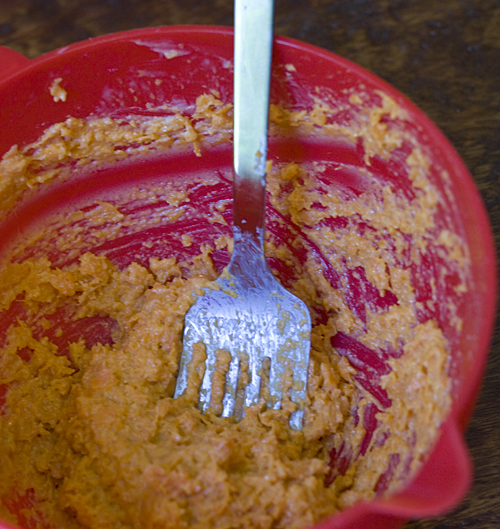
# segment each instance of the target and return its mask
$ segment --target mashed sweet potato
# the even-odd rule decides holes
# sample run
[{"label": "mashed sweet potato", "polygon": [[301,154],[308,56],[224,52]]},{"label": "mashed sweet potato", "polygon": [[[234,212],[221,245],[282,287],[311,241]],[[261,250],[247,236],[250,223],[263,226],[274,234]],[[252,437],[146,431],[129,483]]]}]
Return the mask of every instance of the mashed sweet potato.
[{"label": "mashed sweet potato", "polygon": [[[100,199],[26,233],[3,253],[0,272],[0,303],[5,329],[0,356],[0,386],[5,394],[0,417],[0,494],[3,517],[30,527],[147,528],[302,528],[355,503],[399,490],[421,466],[450,408],[449,345],[442,328],[443,317],[434,316],[417,290],[418,276],[433,243],[438,245],[442,280],[453,271],[456,291],[466,292],[467,253],[459,236],[435,221],[441,193],[427,177],[428,164],[425,154],[396,127],[405,114],[385,94],[379,94],[379,104],[360,114],[357,120],[340,126],[332,121],[333,109],[318,100],[310,111],[296,112],[273,106],[271,135],[315,135],[319,141],[337,140],[355,146],[362,142],[365,165],[358,171],[370,186],[340,187],[325,176],[335,170],[345,179],[354,178],[343,163],[274,161],[268,174],[269,212],[266,254],[278,278],[310,307],[313,323],[306,412],[303,431],[289,429],[290,401],[277,411],[260,404],[248,409],[242,421],[198,412],[196,387],[177,400],[173,398],[181,347],[183,319],[197,289],[215,279],[221,268],[220,252],[230,252],[230,183],[223,173],[130,192],[126,198]],[[177,112],[164,118],[72,119],[49,128],[37,143],[21,148],[14,146],[0,162],[0,205],[6,218],[18,200],[42,187],[71,177],[78,168],[117,163],[161,151],[191,146],[202,157],[208,146],[230,140],[231,108],[212,95],[203,95],[191,116]],[[189,220],[177,235],[177,253],[164,239],[144,240],[125,263],[113,258],[113,247],[100,243],[139,233],[146,218],[159,228]],[[388,160],[396,153],[403,154],[408,192],[402,193],[372,175],[371,160]],[[224,187],[226,191],[202,211],[196,205],[201,184],[204,198]],[[192,224],[201,218],[212,228],[202,242]],[[461,326],[450,305],[445,315],[447,325]],[[161,214],[149,215],[161,196]],[[349,101],[355,108],[363,99],[354,93]],[[127,207],[138,200],[141,208]]]}]

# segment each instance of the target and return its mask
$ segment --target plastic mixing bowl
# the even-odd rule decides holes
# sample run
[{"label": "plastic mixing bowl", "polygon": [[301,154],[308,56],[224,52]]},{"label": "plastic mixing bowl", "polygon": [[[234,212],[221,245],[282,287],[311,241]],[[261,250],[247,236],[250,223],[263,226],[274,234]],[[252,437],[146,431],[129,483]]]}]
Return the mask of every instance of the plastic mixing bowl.
[{"label": "plastic mixing bowl", "polygon": [[[443,323],[452,354],[451,370],[454,380],[452,409],[427,460],[416,477],[401,492],[386,498],[358,504],[318,524],[315,529],[396,528],[409,519],[435,516],[449,510],[463,498],[471,482],[471,463],[462,435],[475,401],[487,355],[494,317],[496,285],[494,249],[487,216],[472,179],[462,161],[444,136],[419,109],[389,85],[358,66],[327,51],[290,39],[277,37],[274,52],[272,100],[299,111],[311,106],[311,94],[324,93],[332,100],[345,98],[354,89],[369,95],[365,105],[378,99],[380,90],[393,99],[407,113],[402,128],[411,133],[430,160],[430,174],[438,188],[444,172],[448,174],[454,210],[442,209],[443,220],[467,241],[471,256],[470,287],[468,295],[457,301],[458,315],[464,323],[460,331]],[[47,127],[69,117],[149,115],[152,101],[162,101],[189,108],[200,94],[216,89],[223,101],[232,101],[232,30],[225,28],[180,26],[138,30],[96,38],[69,46],[30,60],[7,48],[0,48],[0,124],[0,156],[14,145],[23,146],[37,140]],[[76,183],[64,182],[54,190],[17,207],[3,220],[1,250],[14,238],[46,215],[88,196],[107,196],[124,184],[137,186],[171,172],[180,177],[194,172],[231,170],[231,148],[227,146],[199,158],[187,153],[160,160],[143,161],[138,165],[118,165]],[[179,242],[178,233],[189,232],[199,242],[209,232],[210,224],[175,224],[155,235],[151,228],[117,244],[97,248],[121,265],[129,263],[136,248],[151,237],[161,237],[170,252],[188,252]],[[354,167],[363,165],[363,151],[342,151],[322,142],[288,144],[270,141],[270,157],[308,161],[334,159]],[[443,316],[438,307],[431,310],[430,297],[436,295],[440,304],[456,295],[451,285],[437,279],[437,295],[428,288],[436,268],[432,258],[413,271],[417,296],[423,307],[422,318]],[[368,295],[375,306],[392,301],[377,298],[366,280],[352,276],[349,285],[352,311],[360,313]],[[375,171],[397,189],[404,191],[403,179],[398,179],[398,166],[378,158]],[[67,95],[66,101],[56,101],[49,89],[56,80]],[[230,198],[230,186],[215,197],[198,196],[200,202]],[[63,337],[66,341],[87,330],[68,325]],[[92,330],[94,341],[98,341],[107,331],[97,325]],[[227,255],[221,253],[215,260],[219,270],[227,261]],[[336,347],[349,347],[349,337],[340,336]],[[0,520],[0,529],[11,527]],[[5,320],[1,326],[4,332],[9,322]]]}]

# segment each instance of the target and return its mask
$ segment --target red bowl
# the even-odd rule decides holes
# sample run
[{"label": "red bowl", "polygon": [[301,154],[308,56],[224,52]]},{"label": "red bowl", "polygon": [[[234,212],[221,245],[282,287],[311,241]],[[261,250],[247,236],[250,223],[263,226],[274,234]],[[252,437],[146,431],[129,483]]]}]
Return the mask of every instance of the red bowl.
[{"label": "red bowl", "polygon": [[[375,95],[379,90],[393,98],[407,113],[408,126],[430,157],[437,185],[442,170],[449,174],[457,210],[449,213],[452,222],[468,243],[471,256],[471,289],[466,301],[460,304],[459,313],[464,322],[461,332],[453,338],[453,370],[455,381],[452,410],[441,431],[434,449],[418,474],[404,490],[390,497],[359,504],[318,524],[316,529],[379,528],[399,528],[407,519],[432,517],[443,513],[457,504],[467,492],[471,479],[471,463],[462,435],[476,398],[489,347],[496,307],[496,281],[494,247],[487,215],[473,181],[464,164],[446,138],[420,110],[388,84],[356,65],[327,51],[290,39],[279,37],[275,40],[272,100],[283,100],[298,110],[310,103],[309,95],[319,86],[336,96],[354,87]],[[2,103],[0,110],[0,156],[14,144],[25,145],[36,140],[49,125],[63,121],[69,116],[85,118],[91,115],[118,115],[124,112],[146,112],[151,86],[138,74],[139,70],[153,72],[163,78],[161,98],[187,105],[193,104],[197,96],[216,87],[224,100],[232,101],[232,70],[227,67],[232,59],[232,30],[218,27],[180,26],[137,30],[96,38],[69,46],[30,60],[6,48],[0,48],[0,99]],[[48,90],[55,78],[62,78],[61,85],[68,94],[67,102],[55,102]],[[196,159],[196,164],[230,164],[230,156],[219,159]],[[301,155],[311,159],[323,155],[312,145]],[[25,211],[24,224],[32,223],[40,211]],[[295,74],[286,75],[279,65],[294,64]],[[13,229],[20,221],[5,220],[3,231]],[[65,196],[56,198],[55,202],[72,200],[69,190]],[[173,50],[184,50],[174,58],[168,53]],[[10,528],[9,524],[0,521],[0,529]],[[141,175],[129,178],[147,178],[147,171]],[[135,87],[134,94],[123,87]],[[382,171],[390,172],[390,168],[382,166]],[[115,181],[101,186],[117,185]],[[195,166],[190,161],[186,170]],[[153,173],[161,169],[152,167]]]}]

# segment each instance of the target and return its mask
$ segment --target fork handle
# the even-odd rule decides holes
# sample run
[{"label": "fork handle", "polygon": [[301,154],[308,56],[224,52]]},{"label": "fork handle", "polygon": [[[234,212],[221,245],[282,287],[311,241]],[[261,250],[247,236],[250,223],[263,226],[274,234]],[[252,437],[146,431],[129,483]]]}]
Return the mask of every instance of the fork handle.
[{"label": "fork handle", "polygon": [[266,165],[269,105],[269,96],[273,35],[273,0],[235,0],[234,85],[234,153],[233,204],[234,254],[240,251],[239,245],[246,245],[249,240],[252,247],[263,256],[265,213],[265,169]]}]

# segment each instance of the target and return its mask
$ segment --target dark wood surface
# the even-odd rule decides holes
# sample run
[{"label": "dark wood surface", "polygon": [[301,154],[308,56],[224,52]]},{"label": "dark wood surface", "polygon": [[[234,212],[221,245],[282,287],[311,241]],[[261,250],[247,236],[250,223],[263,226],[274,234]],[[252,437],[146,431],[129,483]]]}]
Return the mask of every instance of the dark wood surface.
[{"label": "dark wood surface", "polygon": [[[450,139],[473,175],[489,213],[498,250],[500,227],[500,0],[276,0],[275,27],[277,33],[303,40],[349,58],[391,83],[424,110]],[[178,24],[211,24],[231,26],[233,22],[232,0],[0,0],[0,45],[8,46],[31,58],[73,42],[107,33],[142,27]],[[410,522],[406,529],[500,528],[500,344],[497,324],[482,391],[466,435],[475,466],[475,480],[470,494],[455,511],[436,520]]]}]

